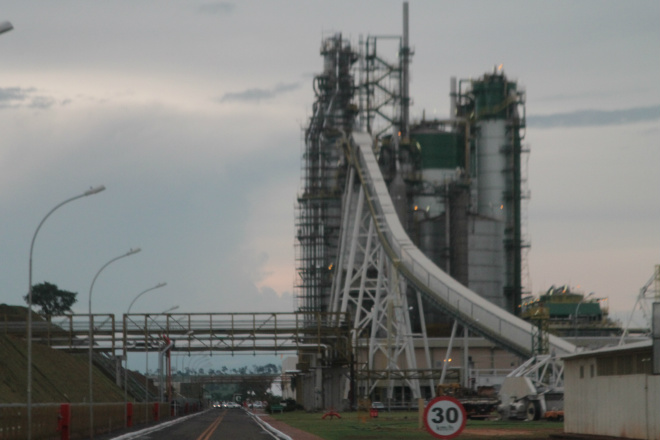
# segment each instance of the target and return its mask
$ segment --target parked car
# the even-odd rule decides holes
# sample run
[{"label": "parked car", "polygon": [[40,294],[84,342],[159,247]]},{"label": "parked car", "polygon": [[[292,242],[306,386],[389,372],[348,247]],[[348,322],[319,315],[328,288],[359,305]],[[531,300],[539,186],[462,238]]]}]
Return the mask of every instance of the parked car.
[{"label": "parked car", "polygon": [[384,404],[381,402],[375,401],[377,402],[372,402],[371,408],[374,409],[380,410],[384,410],[386,409]]}]

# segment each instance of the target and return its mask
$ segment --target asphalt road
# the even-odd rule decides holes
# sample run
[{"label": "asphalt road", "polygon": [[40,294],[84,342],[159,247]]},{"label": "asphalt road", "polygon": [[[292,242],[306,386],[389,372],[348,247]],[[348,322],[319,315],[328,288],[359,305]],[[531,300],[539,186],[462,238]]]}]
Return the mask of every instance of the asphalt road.
[{"label": "asphalt road", "polygon": [[233,409],[219,408],[205,411],[176,423],[164,423],[156,429],[150,429],[143,432],[137,432],[120,436],[114,438],[118,440],[144,440],[148,439],[169,440],[225,440],[229,439],[246,440],[270,440],[278,438],[262,427],[243,409]]}]

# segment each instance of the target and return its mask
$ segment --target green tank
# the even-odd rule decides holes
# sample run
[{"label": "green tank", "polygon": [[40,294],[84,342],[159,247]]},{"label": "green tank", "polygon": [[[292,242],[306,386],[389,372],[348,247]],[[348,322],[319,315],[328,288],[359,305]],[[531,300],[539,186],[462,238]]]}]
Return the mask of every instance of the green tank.
[{"label": "green tank", "polygon": [[475,101],[475,116],[479,119],[501,119],[507,117],[507,109],[509,105],[515,101],[517,83],[506,81],[506,76],[494,74],[492,75],[486,75],[480,80],[472,82],[472,91]]},{"label": "green tank", "polygon": [[464,167],[464,152],[462,147],[459,143],[458,135],[456,133],[438,132],[422,132],[418,133],[412,133],[412,138],[420,145],[421,169],[454,169],[458,167]]}]

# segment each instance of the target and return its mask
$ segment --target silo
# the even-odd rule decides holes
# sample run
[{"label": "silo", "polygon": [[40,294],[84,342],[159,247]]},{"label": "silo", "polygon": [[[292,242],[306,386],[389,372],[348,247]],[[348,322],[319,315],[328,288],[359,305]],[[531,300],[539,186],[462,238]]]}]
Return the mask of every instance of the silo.
[{"label": "silo", "polygon": [[471,103],[470,107],[474,133],[472,174],[474,181],[472,192],[473,213],[469,245],[469,286],[492,302],[516,314],[520,300],[521,290],[520,191],[520,122],[517,111],[520,96],[515,82],[509,82],[501,70],[497,69],[493,72],[471,82],[471,89],[468,93]]},{"label": "silo", "polygon": [[521,129],[524,125],[524,116],[518,115],[518,109],[524,102],[524,95],[519,91],[516,83],[508,80],[498,69],[475,80],[461,80],[457,91],[453,78],[451,86],[451,118],[447,120],[422,121],[411,127],[411,140],[418,152],[416,166],[420,181],[409,181],[412,197],[407,229],[413,241],[434,262],[457,280],[493,303],[513,313],[517,313],[521,295],[522,244],[521,235]]},{"label": "silo", "polygon": [[493,219],[502,220],[506,218],[504,210],[511,208],[505,203],[507,191],[510,191],[509,185],[511,168],[507,165],[511,152],[511,141],[507,131],[507,125],[509,117],[509,103],[515,102],[516,84],[508,81],[503,74],[483,75],[480,80],[474,81],[472,85],[472,93],[474,100],[474,116],[476,123],[476,172],[478,200],[478,211],[480,215]]},{"label": "silo", "polygon": [[450,246],[449,241],[448,195],[447,190],[449,185],[456,181],[459,176],[458,170],[464,168],[464,156],[463,151],[459,144],[459,137],[455,131],[434,127],[414,127],[411,132],[411,136],[416,144],[419,151],[419,166],[421,173],[421,187],[415,194],[413,201],[413,239],[424,253],[440,267],[449,272],[450,268],[448,247]]},{"label": "silo", "polygon": [[502,221],[505,217],[505,195],[507,186],[506,169],[506,156],[503,150],[506,142],[505,119],[482,120],[477,123],[476,156],[477,205],[479,215],[490,219]]}]

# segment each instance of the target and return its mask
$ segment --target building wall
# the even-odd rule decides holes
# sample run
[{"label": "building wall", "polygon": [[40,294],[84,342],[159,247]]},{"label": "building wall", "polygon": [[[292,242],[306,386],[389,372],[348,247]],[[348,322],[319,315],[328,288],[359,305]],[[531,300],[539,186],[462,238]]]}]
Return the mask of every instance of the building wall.
[{"label": "building wall", "polygon": [[297,403],[303,405],[306,411],[319,411],[333,409],[340,411],[346,410],[350,408],[350,403],[347,397],[342,395],[343,386],[348,374],[348,369],[339,367],[317,367],[299,375],[296,380],[296,397]]},{"label": "building wall", "polygon": [[[468,344],[468,355],[472,360],[471,368],[483,370],[492,370],[511,371],[522,363],[521,358],[482,338],[470,337]],[[449,338],[429,338],[429,347],[432,369],[442,369],[449,342]],[[462,337],[456,337],[451,352],[451,367],[462,367],[464,362],[463,348],[464,342]],[[427,369],[426,356],[421,340],[415,346],[415,355],[417,364],[420,369]],[[387,369],[387,359],[383,352],[378,352],[374,360],[374,369]],[[363,362],[367,357],[367,348],[359,348],[358,353],[358,361]],[[384,346],[387,342],[381,339],[380,343]]]},{"label": "building wall", "polygon": [[290,356],[283,359],[282,364],[282,380],[281,384],[282,398],[285,399],[291,398],[296,400],[296,396],[295,385],[292,386],[292,376],[286,372],[296,371],[296,365],[298,362],[298,356]]},{"label": "building wall", "polygon": [[[333,408],[339,410],[344,410],[350,407],[350,396],[342,393],[348,391],[344,386],[350,372],[347,367],[329,367],[315,368],[317,362],[312,358],[308,369],[296,375],[296,389],[291,391],[298,403],[303,405],[306,410],[315,411]],[[482,338],[469,338],[469,355],[471,359],[471,377],[475,386],[500,386],[502,378],[521,363],[522,359],[496,346]],[[462,338],[456,338],[453,347],[446,381],[456,381],[462,374],[464,362]],[[449,338],[433,338],[429,340],[432,368],[439,374],[443,365]],[[426,369],[426,355],[420,343],[415,349],[415,356],[419,369]],[[384,381],[377,388],[371,398],[384,400],[387,393],[388,382]],[[375,359],[374,370],[384,370],[388,367],[386,357],[380,352]],[[368,351],[367,347],[357,348],[357,364],[366,362]],[[400,401],[403,383],[394,380],[396,389],[395,401]],[[423,394],[426,398],[432,396],[428,381],[422,381]],[[406,390],[404,394],[406,404],[412,403],[410,391]],[[362,398],[361,391],[365,384],[360,382],[357,398]],[[287,363],[284,371],[293,369],[293,363]]]},{"label": "building wall", "polygon": [[660,376],[642,374],[597,376],[596,356],[565,361],[565,415],[564,430],[568,433],[598,435],[637,439],[660,439]]},{"label": "building wall", "polygon": [[647,413],[649,418],[648,421],[648,438],[656,439],[660,439],[660,375],[654,375],[652,376],[647,376]]}]

